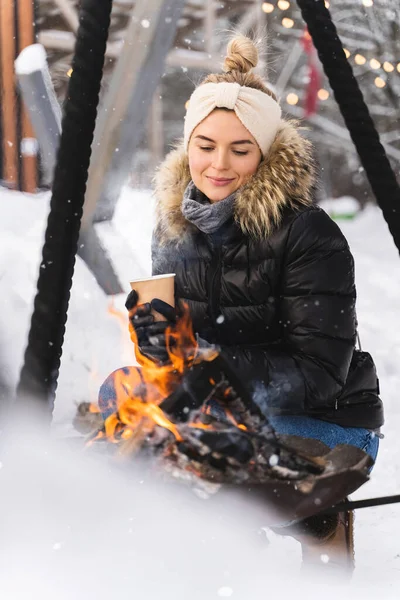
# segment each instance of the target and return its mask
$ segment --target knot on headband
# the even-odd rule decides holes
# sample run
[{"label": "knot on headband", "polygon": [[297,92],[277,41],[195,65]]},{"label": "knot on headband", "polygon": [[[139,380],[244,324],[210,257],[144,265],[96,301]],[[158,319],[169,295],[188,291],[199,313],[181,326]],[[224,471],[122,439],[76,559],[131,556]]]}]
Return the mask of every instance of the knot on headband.
[{"label": "knot on headband", "polygon": [[237,83],[225,83],[221,82],[223,83],[218,84],[215,91],[215,104],[217,108],[228,108],[226,109],[234,110],[237,101],[241,86]]},{"label": "knot on headband", "polygon": [[220,82],[222,83],[207,83],[199,86],[191,95],[185,119],[184,132],[184,143],[187,150],[191,136],[195,128],[216,108],[226,108],[233,111],[245,127],[255,139],[263,155],[266,155],[279,129],[281,120],[281,109],[278,103],[270,96],[262,91],[235,83]]}]

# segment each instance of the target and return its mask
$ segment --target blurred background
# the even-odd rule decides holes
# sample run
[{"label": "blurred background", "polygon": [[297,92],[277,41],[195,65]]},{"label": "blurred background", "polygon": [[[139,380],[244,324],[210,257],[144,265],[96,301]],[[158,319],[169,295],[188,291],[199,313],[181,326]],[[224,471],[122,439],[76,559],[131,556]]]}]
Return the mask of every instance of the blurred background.
[{"label": "blurred background", "polygon": [[[258,70],[270,83],[281,99],[283,109],[287,116],[303,119],[315,144],[322,171],[322,196],[327,197],[352,196],[362,203],[374,201],[328,83],[310,42],[296,2],[292,0],[272,0],[266,3],[259,0],[190,0],[185,3],[177,23],[174,41],[167,54],[164,71],[149,105],[147,120],[132,162],[130,180],[135,187],[149,187],[156,167],[175,140],[181,136],[185,104],[194,86],[209,72],[219,70],[226,46],[227,32],[233,29],[252,34],[259,39],[263,59]],[[400,59],[399,3],[393,0],[326,0],[349,60],[396,173],[400,166],[399,121]],[[34,38],[45,47],[52,80],[60,106],[64,101],[71,67],[78,21],[78,0],[2,0],[4,14],[6,4],[14,5],[21,21],[33,4],[34,23],[28,18],[16,28],[15,53]],[[4,185],[29,191],[42,186],[39,154],[37,178],[24,163],[29,162],[31,146],[26,140],[32,137],[26,129],[17,90],[14,101],[2,102],[3,132],[1,132],[0,177]],[[135,3],[130,0],[114,0],[112,18],[102,91],[105,95],[124,42],[129,34],[129,25]],[[3,55],[2,75],[2,89],[8,88],[12,74],[8,72]],[[12,43],[12,30],[4,28],[2,38],[4,47]],[[11,127],[16,143],[8,145]]]}]

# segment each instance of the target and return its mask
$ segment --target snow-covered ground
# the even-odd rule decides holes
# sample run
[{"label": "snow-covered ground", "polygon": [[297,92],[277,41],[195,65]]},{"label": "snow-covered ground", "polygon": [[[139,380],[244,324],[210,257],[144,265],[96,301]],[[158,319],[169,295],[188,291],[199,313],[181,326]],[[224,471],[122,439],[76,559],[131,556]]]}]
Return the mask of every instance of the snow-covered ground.
[{"label": "snow-covered ground", "polygon": [[[269,582],[284,578],[285,586],[279,588],[280,597],[286,598],[295,593],[302,598],[300,582],[296,578],[300,562],[300,546],[293,540],[268,533],[269,542],[257,547],[243,535],[247,517],[236,538],[228,527],[224,551],[230,556],[232,543],[248,549],[242,570],[236,565],[234,573],[226,573],[226,561],[221,560],[220,581],[214,568],[221,558],[209,532],[214,525],[222,532],[218,514],[211,508],[207,514],[188,503],[181,516],[168,492],[163,495],[149,485],[146,495],[141,493],[135,505],[153,524],[154,546],[147,544],[143,530],[133,544],[138,555],[132,554],[132,573],[128,568],[124,549],[131,545],[119,529],[130,526],[113,513],[112,518],[117,534],[105,526],[110,558],[104,545],[98,552],[99,536],[94,524],[101,522],[108,503],[118,512],[115,496],[123,497],[121,512],[129,520],[127,498],[136,498],[137,480],[130,485],[118,474],[110,474],[115,491],[102,489],[104,473],[98,465],[87,467],[86,476],[80,475],[81,461],[76,462],[76,454],[52,461],[39,445],[36,452],[29,452],[22,444],[14,466],[18,484],[14,489],[33,499],[24,505],[18,501],[15,506],[28,511],[22,525],[14,530],[8,526],[5,538],[0,532],[2,552],[7,554],[6,539],[18,553],[18,540],[28,522],[38,521],[45,530],[49,522],[43,515],[50,514],[55,547],[48,557],[43,548],[44,539],[50,539],[47,531],[41,541],[38,527],[34,529],[38,538],[37,564],[29,567],[30,576],[36,573],[30,593],[8,591],[4,598],[95,598],[110,597],[115,581],[115,594],[138,593],[133,577],[139,577],[140,598],[190,598],[237,597],[262,598],[277,591],[265,589]],[[369,483],[353,495],[354,499],[400,492],[400,411],[397,398],[400,385],[400,258],[379,209],[370,206],[351,221],[340,224],[348,239],[356,260],[359,328],[362,346],[373,354],[377,364],[386,412],[386,423],[378,461]],[[109,372],[133,361],[133,351],[123,319],[125,295],[114,298],[114,308],[120,311],[118,318],[110,312],[110,301],[99,288],[85,264],[77,258],[54,417],[55,437],[74,436],[71,424],[77,402],[96,399],[97,389]],[[0,367],[10,387],[17,381],[27,337],[49,201],[48,194],[33,196],[0,191]],[[400,505],[358,510],[356,517],[356,548],[357,568],[352,583],[345,593],[356,598],[372,598],[379,594],[385,598],[398,598],[400,593]],[[113,233],[107,225],[99,225],[99,234],[117,263],[118,272],[128,291],[130,280],[150,271],[150,237],[153,205],[150,194],[125,188],[113,222]],[[51,579],[48,595],[39,593],[43,564],[48,560],[48,567],[62,573],[63,539],[68,540],[64,575],[67,579],[56,595],[57,583]],[[93,595],[81,584],[82,595],[74,591],[74,570],[92,551],[98,564],[91,560]],[[147,560],[153,552],[169,573],[165,589],[153,583],[151,589],[141,585],[150,572]],[[14,505],[12,479],[2,478],[7,462],[0,475],[1,496],[4,500],[0,529],[5,525],[7,515]],[[201,567],[202,577],[211,579],[208,591],[197,585],[198,569],[189,569],[187,556],[192,550]],[[185,543],[168,545],[164,536],[181,536]],[[80,532],[75,541],[67,523],[73,519]],[[26,570],[29,560],[25,545],[19,569]],[[160,519],[160,511],[175,525],[175,534]],[[196,546],[204,528],[207,533],[202,551]],[[32,491],[38,480],[44,493],[37,497]],[[51,513],[58,494],[63,508]],[[32,473],[38,473],[24,487],[19,484]],[[244,506],[236,520],[241,520],[249,509]],[[212,574],[207,575],[207,560],[213,564]],[[30,540],[31,555],[36,555],[35,542]],[[114,554],[116,544],[122,544],[118,556]],[[85,517],[78,516],[80,503]],[[193,537],[186,535],[192,526]],[[147,557],[143,560],[140,544]],[[13,585],[11,576],[6,584]]]}]

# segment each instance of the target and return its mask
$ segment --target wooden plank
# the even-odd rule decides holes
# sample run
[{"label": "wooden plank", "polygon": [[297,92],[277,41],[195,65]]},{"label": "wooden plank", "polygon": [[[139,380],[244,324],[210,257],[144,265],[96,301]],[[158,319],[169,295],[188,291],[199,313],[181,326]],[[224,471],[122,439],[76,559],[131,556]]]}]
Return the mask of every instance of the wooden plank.
[{"label": "wooden plank", "polygon": [[[21,126],[22,137],[21,144],[22,168],[22,190],[29,193],[34,193],[37,189],[38,185],[37,170],[37,161],[38,145],[26,106],[22,105],[21,117],[22,121]],[[35,13],[34,6],[35,0],[19,0],[18,17],[18,30],[19,52],[31,44],[35,43],[35,23],[34,25]]]},{"label": "wooden plank", "polygon": [[15,91],[14,62],[16,52],[15,41],[15,0],[0,0],[0,62],[0,116],[2,120],[2,129],[3,137],[2,141],[3,149],[3,178],[7,186],[15,189],[18,185],[18,150],[17,127],[16,95]]},{"label": "wooden plank", "polygon": [[56,155],[60,139],[62,115],[51,80],[45,49],[39,44],[34,44],[25,48],[15,61],[15,71],[18,79],[20,92],[26,107],[39,144],[41,163],[41,179],[44,184],[51,185],[56,162]]},{"label": "wooden plank", "polygon": [[93,222],[111,220],[122,186],[129,177],[134,152],[139,142],[148,113],[148,109],[165,67],[165,60],[174,38],[177,24],[185,0],[138,0],[132,13],[132,18],[125,37],[125,43],[112,77],[102,110],[99,115],[92,147],[93,151],[90,167],[81,230],[85,231]]},{"label": "wooden plank", "polygon": [[[166,56],[166,65],[174,67],[185,67],[208,71],[214,71],[221,61],[221,54],[215,53],[211,55],[207,52],[190,50],[183,48],[172,48]],[[65,31],[51,30],[39,31],[38,40],[46,49],[53,50],[59,50],[67,52],[74,52],[75,37],[73,33]],[[107,58],[118,59],[122,51],[124,42],[121,40],[107,43]]]},{"label": "wooden plank", "polygon": [[54,2],[58,7],[65,21],[69,26],[72,32],[77,33],[79,25],[79,19],[78,14],[75,8],[71,3],[70,0],[54,0]]}]

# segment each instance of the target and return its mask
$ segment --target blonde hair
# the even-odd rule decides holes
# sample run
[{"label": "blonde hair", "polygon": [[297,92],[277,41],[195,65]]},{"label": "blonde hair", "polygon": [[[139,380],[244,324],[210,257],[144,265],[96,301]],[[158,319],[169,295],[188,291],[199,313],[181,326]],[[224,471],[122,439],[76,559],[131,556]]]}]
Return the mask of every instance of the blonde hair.
[{"label": "blonde hair", "polygon": [[219,83],[223,82],[230,83],[237,83],[241,86],[244,86],[258,90],[265,93],[271,97],[276,101],[279,101],[273,91],[269,89],[260,76],[252,72],[252,69],[256,67],[258,63],[259,55],[256,43],[252,39],[241,34],[237,34],[232,37],[227,46],[227,54],[224,61],[223,68],[224,73],[216,73],[210,74],[199,84],[202,85],[208,83]]}]

